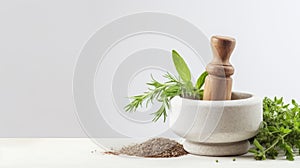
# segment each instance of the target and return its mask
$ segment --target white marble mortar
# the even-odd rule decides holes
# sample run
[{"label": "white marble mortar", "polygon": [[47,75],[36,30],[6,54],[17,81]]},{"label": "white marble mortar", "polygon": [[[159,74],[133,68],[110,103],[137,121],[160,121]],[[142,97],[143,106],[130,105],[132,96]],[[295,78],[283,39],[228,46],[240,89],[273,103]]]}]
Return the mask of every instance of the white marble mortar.
[{"label": "white marble mortar", "polygon": [[184,147],[189,153],[200,155],[217,156],[240,155],[248,152],[249,144],[248,139],[256,135],[262,120],[262,100],[259,98],[251,94],[238,92],[232,92],[232,100],[218,101],[210,101],[186,99],[178,96],[173,98],[171,101],[171,106],[169,114],[170,120],[170,127],[172,131],[181,137],[185,138]]}]

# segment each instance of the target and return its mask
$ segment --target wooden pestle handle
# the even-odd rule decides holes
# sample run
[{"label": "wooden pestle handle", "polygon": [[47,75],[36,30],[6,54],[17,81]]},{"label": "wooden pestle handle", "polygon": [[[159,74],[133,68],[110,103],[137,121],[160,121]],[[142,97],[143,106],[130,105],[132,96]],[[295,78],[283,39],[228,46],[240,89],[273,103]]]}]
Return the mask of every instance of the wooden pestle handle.
[{"label": "wooden pestle handle", "polygon": [[211,39],[211,44],[213,55],[213,60],[207,65],[206,70],[209,74],[205,80],[205,84],[203,100],[231,100],[232,79],[230,76],[234,74],[234,69],[232,65],[230,64],[229,60],[231,53],[232,53],[236,43],[235,39],[230,37],[220,36],[212,36]]}]

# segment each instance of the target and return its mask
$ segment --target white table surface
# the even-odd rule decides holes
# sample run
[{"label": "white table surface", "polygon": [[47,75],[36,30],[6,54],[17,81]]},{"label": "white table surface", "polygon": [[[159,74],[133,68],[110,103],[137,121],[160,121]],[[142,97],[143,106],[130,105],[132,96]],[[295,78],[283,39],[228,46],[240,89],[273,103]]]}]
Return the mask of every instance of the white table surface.
[{"label": "white table surface", "polygon": [[[21,139],[10,138],[6,139],[0,139],[0,168],[12,167],[25,168],[48,168],[52,167],[73,168],[111,168],[109,167],[127,168],[168,167],[176,168],[177,167],[186,167],[190,168],[194,167],[201,168],[236,168],[240,167],[251,168],[255,167],[272,168],[276,167],[279,168],[286,167],[290,168],[294,167],[300,168],[300,157],[296,157],[296,161],[287,161],[282,159],[274,160],[258,161],[254,160],[252,156],[248,155],[233,157],[209,157],[189,155],[176,158],[147,158],[125,157],[103,154],[104,149],[103,149],[88,138],[52,138],[30,139]],[[130,142],[128,139],[101,139],[103,144],[119,147]],[[236,161],[231,160],[236,157]],[[217,159],[219,162],[215,163]],[[97,152],[91,152],[95,150]]]}]

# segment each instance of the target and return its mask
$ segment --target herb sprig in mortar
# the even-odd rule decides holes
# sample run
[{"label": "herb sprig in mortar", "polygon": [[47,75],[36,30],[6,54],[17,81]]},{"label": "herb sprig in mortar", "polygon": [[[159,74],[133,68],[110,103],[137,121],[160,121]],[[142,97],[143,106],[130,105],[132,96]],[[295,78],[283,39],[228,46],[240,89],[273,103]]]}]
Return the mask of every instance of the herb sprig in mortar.
[{"label": "herb sprig in mortar", "polygon": [[154,115],[153,121],[156,122],[159,118],[163,116],[164,123],[166,120],[167,114],[167,110],[170,106],[170,101],[173,97],[177,96],[181,96],[186,98],[197,99],[202,99],[203,95],[203,89],[201,89],[204,83],[205,79],[208,74],[207,72],[202,73],[197,80],[195,87],[191,80],[191,73],[189,68],[183,58],[179,54],[179,53],[172,49],[172,57],[174,65],[180,77],[177,77],[167,72],[163,77],[168,80],[163,83],[158,81],[151,76],[152,81],[146,84],[149,86],[148,90],[142,94],[130,97],[131,101],[128,105],[125,106],[125,110],[129,112],[135,111],[145,103],[147,108],[147,106],[155,101],[156,101],[161,103],[161,107],[157,111],[153,113]]}]

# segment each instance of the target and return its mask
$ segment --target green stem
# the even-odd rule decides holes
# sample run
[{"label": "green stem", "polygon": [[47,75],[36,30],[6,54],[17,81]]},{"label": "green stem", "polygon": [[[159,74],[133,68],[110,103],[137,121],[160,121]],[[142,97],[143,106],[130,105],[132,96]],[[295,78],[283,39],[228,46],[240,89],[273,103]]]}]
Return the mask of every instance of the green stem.
[{"label": "green stem", "polygon": [[286,133],[288,134],[284,134],[283,136],[278,137],[274,143],[268,148],[263,152],[265,153],[272,148],[276,146],[274,145],[277,145],[279,141],[280,138],[283,142],[284,141],[284,137],[288,135],[290,133]]}]

